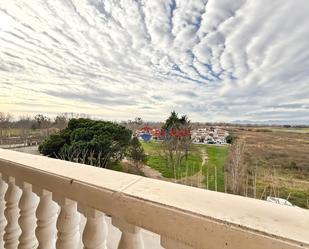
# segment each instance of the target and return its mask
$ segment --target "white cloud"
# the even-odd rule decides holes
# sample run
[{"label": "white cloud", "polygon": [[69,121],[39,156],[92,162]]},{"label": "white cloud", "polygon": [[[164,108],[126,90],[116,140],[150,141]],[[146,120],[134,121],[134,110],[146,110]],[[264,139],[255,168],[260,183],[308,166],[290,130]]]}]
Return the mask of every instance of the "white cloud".
[{"label": "white cloud", "polygon": [[257,120],[271,120],[309,122],[309,91],[309,41],[309,4],[307,0],[262,0],[258,1],[232,0],[88,0],[18,0],[0,2],[0,110],[16,112],[42,112],[57,113],[67,111],[83,112],[111,119],[122,119],[131,118],[138,115],[153,120],[161,120],[173,109],[187,114],[196,120],[222,120],[229,121],[238,119]]}]

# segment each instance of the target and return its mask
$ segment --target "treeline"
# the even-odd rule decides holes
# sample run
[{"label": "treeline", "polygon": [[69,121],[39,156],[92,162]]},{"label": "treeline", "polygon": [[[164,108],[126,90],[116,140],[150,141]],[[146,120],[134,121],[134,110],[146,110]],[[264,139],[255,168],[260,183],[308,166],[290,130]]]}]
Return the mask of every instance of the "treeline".
[{"label": "treeline", "polygon": [[[257,128],[260,130],[253,130],[256,131],[270,131],[272,130],[267,130],[267,128],[309,128],[309,125],[292,125],[284,124],[286,125],[272,124],[264,124],[242,123],[238,124],[238,123],[216,122],[192,122],[192,120],[190,124],[191,130],[194,130],[212,126],[216,128],[216,126],[225,128],[227,130],[233,130],[236,128],[242,130],[246,130],[250,131],[250,129]],[[139,117],[136,117],[136,118],[132,120],[123,121],[122,120],[120,124],[132,130],[138,130],[142,128],[146,125],[154,129],[160,129],[164,124],[164,122],[146,121]]]},{"label": "treeline", "polygon": [[74,118],[87,118],[90,116],[85,114],[68,113],[58,114],[55,118],[51,118],[44,114],[37,114],[33,116],[26,115],[22,116],[16,117],[10,113],[0,112],[0,129],[15,129],[13,128],[22,129],[34,129],[32,130],[38,129],[55,128],[62,129],[66,128],[69,121]]},{"label": "treeline", "polygon": [[[60,114],[53,118],[52,118],[45,114],[38,114],[31,116],[27,115],[15,117],[14,115],[10,113],[0,112],[0,129],[16,128],[23,129],[40,129],[53,128],[62,129],[66,128],[69,121],[74,118],[91,118],[91,116],[87,114],[72,113],[64,113]],[[295,128],[305,128],[309,127],[308,125],[276,125],[254,124],[239,124],[220,122],[191,122],[191,129],[193,130],[201,128],[205,128],[205,126],[221,126],[227,128],[225,129],[236,127],[240,129],[250,129],[250,127],[265,127],[263,128],[270,127]],[[132,120],[128,120],[119,122],[119,124],[133,131],[141,129],[146,125],[152,128],[156,129],[160,129],[164,123],[162,122],[148,121],[144,121],[141,117],[137,117]]]}]

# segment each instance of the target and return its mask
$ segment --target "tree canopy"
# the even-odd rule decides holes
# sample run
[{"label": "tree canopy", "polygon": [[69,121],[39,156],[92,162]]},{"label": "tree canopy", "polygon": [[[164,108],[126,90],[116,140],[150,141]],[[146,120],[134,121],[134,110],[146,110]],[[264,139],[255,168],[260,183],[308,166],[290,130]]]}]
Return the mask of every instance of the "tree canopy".
[{"label": "tree canopy", "polygon": [[181,165],[183,160],[187,160],[190,146],[191,142],[190,133],[190,121],[186,115],[179,117],[177,113],[173,111],[163,125],[162,129],[166,131],[166,136],[162,144],[162,148],[166,157],[167,165],[173,168],[174,174],[176,180],[176,176],[177,168]]},{"label": "tree canopy", "polygon": [[145,163],[146,161],[146,155],[143,148],[141,144],[136,136],[134,136],[131,141],[128,150],[128,158],[132,160],[135,166],[137,167],[141,164],[139,163]]},{"label": "tree canopy", "polygon": [[107,164],[111,162],[117,162],[123,158],[131,140],[132,132],[124,127],[112,122],[102,121],[97,121],[89,119],[79,118],[81,119],[71,119],[68,124],[68,127],[55,134],[51,135],[39,146],[39,152],[50,157],[60,158],[65,160],[74,161],[101,167],[106,167]]},{"label": "tree canopy", "polygon": [[178,117],[178,114],[174,111],[172,111],[170,115],[163,125],[162,128],[162,129],[166,130],[175,129],[182,129],[185,127],[189,127],[190,121],[189,121],[187,116],[185,115]]}]

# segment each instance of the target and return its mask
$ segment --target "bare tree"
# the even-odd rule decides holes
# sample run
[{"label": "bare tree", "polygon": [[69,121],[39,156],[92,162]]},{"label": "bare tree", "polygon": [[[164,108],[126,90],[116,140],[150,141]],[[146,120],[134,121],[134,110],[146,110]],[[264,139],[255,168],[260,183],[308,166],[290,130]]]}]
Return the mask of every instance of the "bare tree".
[{"label": "bare tree", "polygon": [[257,163],[254,170],[253,169],[253,174],[252,178],[253,178],[252,182],[253,192],[253,197],[256,198],[257,198]]},{"label": "bare tree", "polygon": [[3,128],[7,128],[7,127],[12,120],[13,116],[12,114],[8,113],[0,112],[0,127]]},{"label": "bare tree", "polygon": [[243,157],[245,146],[245,144],[243,140],[237,139],[234,143],[231,148],[231,153],[230,162],[228,165],[227,172],[229,176],[229,191],[235,194],[239,194],[243,185],[246,170],[246,166],[243,162]]},{"label": "bare tree", "polygon": [[30,144],[31,137],[30,132],[30,130],[33,124],[34,124],[34,120],[29,117],[31,116],[20,116],[18,121],[15,124],[16,127],[20,129],[20,137],[22,140],[24,144]]},{"label": "bare tree", "polygon": [[57,115],[54,120],[54,126],[59,129],[63,129],[67,127],[69,120],[69,119],[68,115],[64,114],[60,114],[62,115]]},{"label": "bare tree", "polygon": [[16,127],[19,128],[24,129],[28,130],[26,129],[31,129],[31,128],[35,122],[36,121],[29,116],[19,116],[19,118],[15,123]]},{"label": "bare tree", "polygon": [[39,128],[37,129],[47,128],[51,126],[51,123],[50,118],[42,114],[37,114],[34,118],[34,119],[36,122],[36,126],[32,128]]},{"label": "bare tree", "polygon": [[4,135],[4,129],[8,129],[10,126],[10,122],[12,121],[13,115],[9,113],[0,112],[0,137],[1,139]]}]

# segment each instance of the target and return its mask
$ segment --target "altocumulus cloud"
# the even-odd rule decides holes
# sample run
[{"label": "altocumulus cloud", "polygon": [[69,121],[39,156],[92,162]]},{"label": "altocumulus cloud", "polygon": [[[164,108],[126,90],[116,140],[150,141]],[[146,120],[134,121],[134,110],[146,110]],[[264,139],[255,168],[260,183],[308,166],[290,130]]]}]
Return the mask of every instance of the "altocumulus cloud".
[{"label": "altocumulus cloud", "polygon": [[147,119],[162,120],[172,108],[181,113],[185,113],[195,120],[225,121],[240,120],[267,120],[304,123],[309,122],[309,0],[232,0],[64,0],[13,0],[15,1],[0,1],[0,110],[20,113],[41,112],[56,113],[68,111],[90,113],[104,118],[125,119],[139,115]]}]

